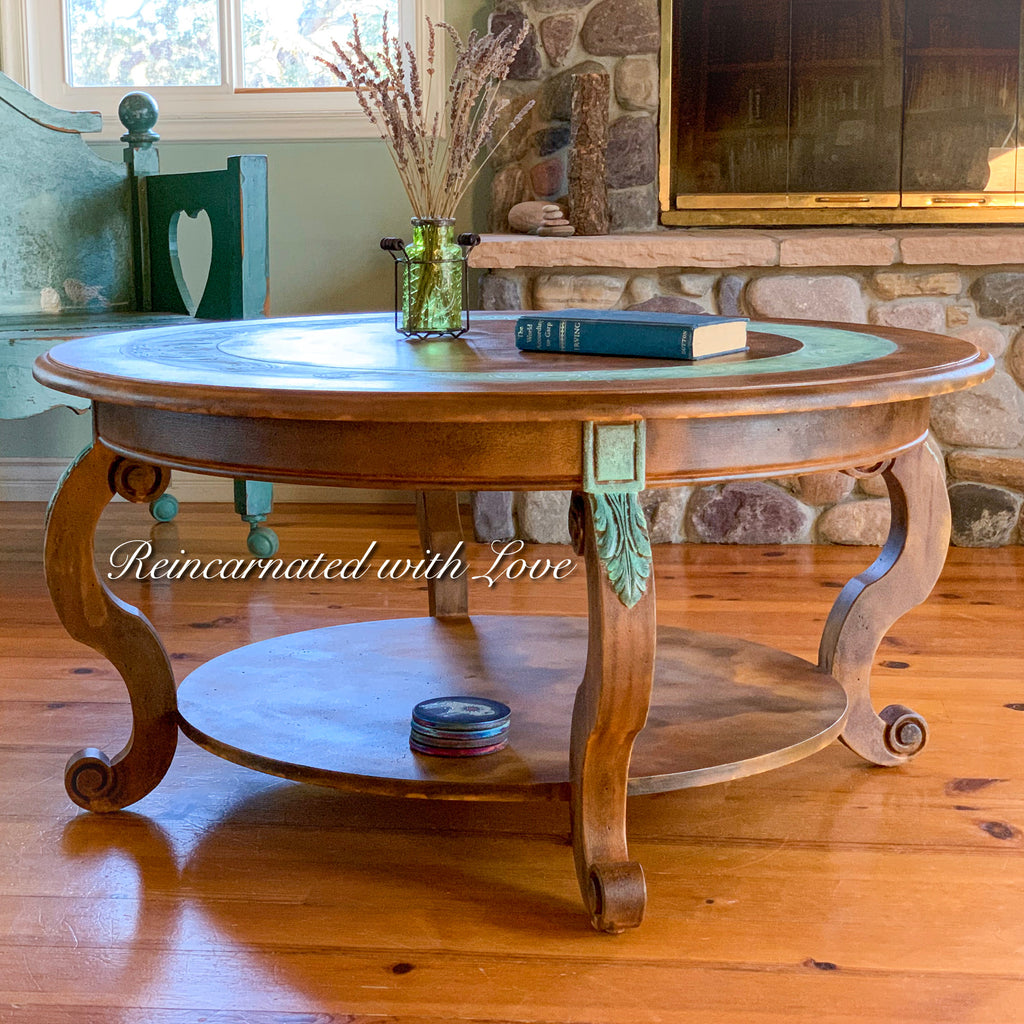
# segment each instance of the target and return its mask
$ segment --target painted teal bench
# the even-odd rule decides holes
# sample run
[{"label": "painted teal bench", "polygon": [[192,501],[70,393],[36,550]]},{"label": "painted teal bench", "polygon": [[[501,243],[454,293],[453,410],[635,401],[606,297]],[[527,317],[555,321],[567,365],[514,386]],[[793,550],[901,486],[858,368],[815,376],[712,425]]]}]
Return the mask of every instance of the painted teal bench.
[{"label": "painted teal bench", "polygon": [[[196,319],[229,320],[266,316],[268,303],[267,157],[254,155],[229,157],[225,170],[160,175],[156,142],[157,105],[145,93],[131,93],[121,101],[118,114],[126,130],[122,164],[101,159],[81,137],[102,129],[99,113],[63,111],[49,106],[0,72],[0,419],[19,419],[63,405],[83,412],[89,404],[44,388],[31,378],[33,359],[60,341],[114,331],[192,322]],[[190,296],[178,252],[178,226],[182,213],[194,219],[203,211],[208,215],[212,246],[209,272],[201,296]],[[235,482],[235,509],[249,525],[248,549],[261,557],[277,552],[277,535],[263,523],[271,511],[271,484],[240,480]],[[165,522],[177,513],[177,501],[166,493],[149,506],[154,518]]]}]

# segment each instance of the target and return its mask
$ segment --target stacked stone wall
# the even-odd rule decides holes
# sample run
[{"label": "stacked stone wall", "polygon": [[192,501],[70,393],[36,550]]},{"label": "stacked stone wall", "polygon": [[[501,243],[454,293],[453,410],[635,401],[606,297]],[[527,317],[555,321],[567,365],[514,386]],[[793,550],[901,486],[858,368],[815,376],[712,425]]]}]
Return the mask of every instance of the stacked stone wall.
[{"label": "stacked stone wall", "polygon": [[610,80],[609,129],[607,154],[610,224],[612,233],[654,229],[658,218],[657,192],[660,21],[657,0],[530,0],[520,3],[501,1],[490,18],[489,29],[496,33],[508,27],[517,32],[527,19],[532,27],[502,88],[510,102],[509,116],[531,98],[536,103],[525,119],[494,153],[490,231],[507,230],[507,211],[517,203],[530,200],[562,201],[567,194],[572,76],[576,73],[606,72]]},{"label": "stacked stone wall", "polygon": [[[482,304],[486,309],[635,308],[821,320],[911,328],[965,338],[995,357],[996,375],[982,386],[933,399],[930,441],[945,459],[953,518],[952,542],[959,546],[992,547],[1022,543],[1024,485],[1024,266],[973,267],[896,263],[882,269],[822,267],[695,268],[682,267],[635,271],[615,267],[494,270],[482,280]],[[882,544],[889,525],[888,497],[880,477],[856,480],[837,472],[760,481],[737,481],[703,487],[652,490],[643,495],[654,542]],[[492,494],[477,496],[477,534],[482,540],[515,535],[540,542],[567,542],[567,493]]]}]

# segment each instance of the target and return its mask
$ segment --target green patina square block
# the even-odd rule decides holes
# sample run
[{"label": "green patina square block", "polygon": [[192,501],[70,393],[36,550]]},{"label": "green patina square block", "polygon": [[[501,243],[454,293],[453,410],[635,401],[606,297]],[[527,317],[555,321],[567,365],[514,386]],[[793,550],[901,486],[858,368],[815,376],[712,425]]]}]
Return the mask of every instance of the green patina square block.
[{"label": "green patina square block", "polygon": [[611,492],[639,492],[645,485],[645,448],[646,434],[644,421],[618,424],[599,424],[588,422],[584,424],[583,449],[583,488],[585,492],[595,494]]}]

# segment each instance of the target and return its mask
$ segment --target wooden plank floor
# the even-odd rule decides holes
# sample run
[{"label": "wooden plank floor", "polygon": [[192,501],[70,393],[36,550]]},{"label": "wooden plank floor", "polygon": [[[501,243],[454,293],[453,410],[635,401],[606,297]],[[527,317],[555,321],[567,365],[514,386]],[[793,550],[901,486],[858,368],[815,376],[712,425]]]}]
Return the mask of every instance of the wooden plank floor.
[{"label": "wooden plank floor", "polygon": [[[746,1024],[1018,1024],[1024,1020],[1024,550],[954,550],[931,600],[898,623],[876,656],[876,705],[904,702],[929,718],[933,738],[916,761],[902,769],[871,768],[839,744],[773,773],[703,789],[632,799],[629,810],[631,851],[645,866],[650,897],[643,927],[617,938],[592,932],[581,910],[567,838],[568,806],[377,800],[283,782],[221,761],[183,739],[164,783],[129,811],[102,817],[78,811],[65,796],[61,774],[68,753],[85,745],[118,750],[129,730],[123,685],[105,661],[66,637],[50,606],[40,572],[42,506],[5,504],[0,550],[0,1022],[17,1024],[327,1024],[480,1022]],[[873,557],[865,549],[685,546],[656,548],[659,620],[770,643],[813,661],[820,629],[838,587]],[[333,622],[426,614],[422,582],[377,580],[372,573],[358,581],[118,581],[113,588],[154,620],[181,676],[209,657],[254,640]],[[273,519],[288,557],[358,557],[376,539],[376,558],[415,556],[413,512],[402,506],[290,506],[279,507]],[[478,612],[584,614],[582,567],[566,579],[472,584],[471,607]],[[241,530],[227,506],[184,506],[177,523],[153,529],[159,551],[203,557],[244,555]],[[99,527],[98,563],[103,571],[115,545],[152,534],[146,510],[118,503]],[[481,574],[494,556],[471,545],[469,564]],[[565,557],[566,549],[537,546],[529,557]]]}]

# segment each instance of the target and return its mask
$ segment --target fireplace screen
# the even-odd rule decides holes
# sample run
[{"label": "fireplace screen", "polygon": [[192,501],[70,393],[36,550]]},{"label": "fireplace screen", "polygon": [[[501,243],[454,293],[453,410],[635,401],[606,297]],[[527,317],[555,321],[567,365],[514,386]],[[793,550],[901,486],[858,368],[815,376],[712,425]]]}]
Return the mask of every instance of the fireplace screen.
[{"label": "fireplace screen", "polygon": [[1024,220],[1024,159],[1018,160],[1018,115],[1021,104],[1021,0],[666,0],[662,111],[662,219],[667,223],[800,223]]}]

